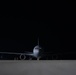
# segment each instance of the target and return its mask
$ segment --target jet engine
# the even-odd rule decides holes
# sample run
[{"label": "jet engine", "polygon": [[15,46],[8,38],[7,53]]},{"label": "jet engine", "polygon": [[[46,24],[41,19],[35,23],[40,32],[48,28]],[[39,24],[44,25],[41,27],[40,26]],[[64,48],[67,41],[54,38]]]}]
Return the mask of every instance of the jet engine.
[{"label": "jet engine", "polygon": [[26,58],[27,57],[23,54],[20,55],[20,60],[25,60]]}]

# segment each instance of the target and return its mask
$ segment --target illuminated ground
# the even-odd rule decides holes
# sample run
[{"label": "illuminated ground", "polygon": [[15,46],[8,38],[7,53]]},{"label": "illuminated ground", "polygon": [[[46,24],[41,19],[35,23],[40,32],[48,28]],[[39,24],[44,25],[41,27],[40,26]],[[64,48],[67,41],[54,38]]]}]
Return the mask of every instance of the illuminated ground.
[{"label": "illuminated ground", "polygon": [[76,75],[76,60],[52,60],[48,61],[40,60],[41,61],[33,60],[35,61],[32,60],[27,60],[29,61],[24,60],[26,61],[20,60],[14,60],[10,61],[12,60],[8,61],[5,60],[3,61],[4,60],[0,61],[0,75]]}]

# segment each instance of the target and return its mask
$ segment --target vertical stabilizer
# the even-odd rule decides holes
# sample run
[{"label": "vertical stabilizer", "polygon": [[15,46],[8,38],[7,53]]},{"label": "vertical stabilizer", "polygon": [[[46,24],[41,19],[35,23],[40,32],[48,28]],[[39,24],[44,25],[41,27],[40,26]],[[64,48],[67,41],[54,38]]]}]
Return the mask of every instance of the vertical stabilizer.
[{"label": "vertical stabilizer", "polygon": [[39,37],[38,39],[38,47],[39,45]]}]

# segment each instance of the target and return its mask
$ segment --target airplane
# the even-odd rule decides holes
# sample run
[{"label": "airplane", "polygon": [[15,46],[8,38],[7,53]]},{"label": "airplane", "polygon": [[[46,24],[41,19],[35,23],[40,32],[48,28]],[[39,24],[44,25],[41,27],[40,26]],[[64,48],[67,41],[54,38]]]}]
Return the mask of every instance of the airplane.
[{"label": "airplane", "polygon": [[0,54],[8,54],[19,55],[19,57],[21,60],[25,60],[26,59],[26,55],[29,56],[31,56],[37,58],[38,61],[41,56],[40,55],[40,50],[42,49],[39,44],[39,38],[38,40],[38,44],[33,48],[33,52],[26,52],[25,50],[25,53],[21,53],[11,52],[0,52]]},{"label": "airplane", "polygon": [[[26,58],[26,56],[28,56],[36,58],[38,60],[40,60],[40,58],[50,56],[53,58],[51,59],[57,59],[60,54],[60,56],[65,55],[72,54],[76,54],[75,52],[71,53],[73,52],[70,52],[66,53],[68,52],[64,53],[56,53],[48,52],[44,52],[40,45],[39,44],[39,38],[38,41],[37,45],[33,48],[33,52],[26,52],[26,51],[23,53],[10,52],[0,52],[0,54],[3,54],[1,55],[5,54],[9,54],[12,55],[10,54],[15,55],[19,55],[19,59],[21,60],[25,60]],[[2,59],[2,56],[1,57]]]}]

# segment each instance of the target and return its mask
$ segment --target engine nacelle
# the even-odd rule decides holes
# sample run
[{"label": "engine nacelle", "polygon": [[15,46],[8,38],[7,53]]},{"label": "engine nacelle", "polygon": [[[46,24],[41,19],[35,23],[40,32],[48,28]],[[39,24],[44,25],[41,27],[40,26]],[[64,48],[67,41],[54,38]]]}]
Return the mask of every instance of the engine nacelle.
[{"label": "engine nacelle", "polygon": [[26,58],[27,57],[23,54],[20,55],[20,60],[25,60]]}]

